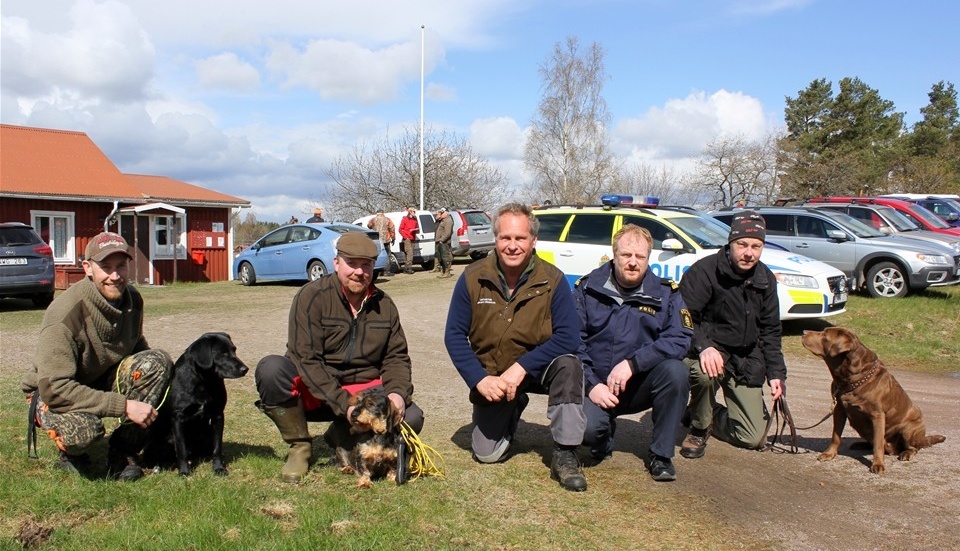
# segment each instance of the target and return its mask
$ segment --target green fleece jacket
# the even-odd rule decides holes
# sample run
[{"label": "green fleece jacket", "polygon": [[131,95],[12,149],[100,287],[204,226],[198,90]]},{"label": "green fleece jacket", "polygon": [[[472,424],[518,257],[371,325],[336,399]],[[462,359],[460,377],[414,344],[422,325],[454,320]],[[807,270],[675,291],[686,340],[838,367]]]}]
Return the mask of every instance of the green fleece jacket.
[{"label": "green fleece jacket", "polygon": [[56,413],[78,412],[89,413],[102,417],[120,417],[125,411],[125,397],[111,388],[114,371],[124,357],[148,349],[148,345],[142,334],[143,322],[143,299],[133,286],[127,286],[119,307],[115,307],[101,295],[93,281],[88,278],[76,283],[55,299],[46,311],[42,322],[34,364],[24,377],[21,387],[26,394],[39,388],[40,398]]}]

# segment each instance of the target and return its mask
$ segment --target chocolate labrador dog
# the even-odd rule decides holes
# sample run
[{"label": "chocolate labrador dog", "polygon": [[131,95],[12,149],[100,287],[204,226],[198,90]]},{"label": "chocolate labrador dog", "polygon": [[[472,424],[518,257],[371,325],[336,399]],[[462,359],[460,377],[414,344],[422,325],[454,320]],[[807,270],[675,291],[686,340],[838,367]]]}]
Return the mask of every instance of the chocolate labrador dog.
[{"label": "chocolate labrador dog", "polygon": [[181,475],[187,476],[192,473],[191,462],[201,458],[211,458],[214,475],[224,476],[228,474],[222,449],[224,422],[224,409],[227,402],[227,392],[223,379],[240,378],[247,374],[248,368],[237,356],[236,347],[226,332],[207,332],[189,345],[174,365],[173,375],[166,402],[158,409],[158,417],[151,430],[151,440],[144,452],[145,464],[161,466],[175,463]]},{"label": "chocolate labrador dog", "polygon": [[927,434],[920,409],[914,405],[904,390],[875,354],[863,344],[853,332],[844,328],[834,327],[821,331],[804,331],[802,338],[803,346],[824,360],[833,378],[832,393],[836,400],[833,415],[833,431],[831,443],[817,458],[821,461],[831,460],[836,456],[846,421],[872,446],[873,458],[870,472],[881,475],[885,470],[884,453],[898,455],[898,460],[907,461],[913,458],[918,450],[945,441],[945,436]]}]

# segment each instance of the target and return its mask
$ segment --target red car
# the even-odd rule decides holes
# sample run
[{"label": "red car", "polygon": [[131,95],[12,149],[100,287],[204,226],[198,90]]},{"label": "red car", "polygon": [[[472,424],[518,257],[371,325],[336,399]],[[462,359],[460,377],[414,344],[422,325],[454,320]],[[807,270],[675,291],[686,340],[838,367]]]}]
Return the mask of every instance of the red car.
[{"label": "red car", "polygon": [[[851,204],[860,203],[886,206],[895,210],[925,230],[933,232],[955,236],[960,236],[960,227],[951,226],[935,214],[920,205],[908,201],[885,197],[866,197],[833,196],[829,197],[819,197],[806,200],[804,203],[814,206],[819,203],[836,203]],[[874,223],[874,227],[879,228]]]}]

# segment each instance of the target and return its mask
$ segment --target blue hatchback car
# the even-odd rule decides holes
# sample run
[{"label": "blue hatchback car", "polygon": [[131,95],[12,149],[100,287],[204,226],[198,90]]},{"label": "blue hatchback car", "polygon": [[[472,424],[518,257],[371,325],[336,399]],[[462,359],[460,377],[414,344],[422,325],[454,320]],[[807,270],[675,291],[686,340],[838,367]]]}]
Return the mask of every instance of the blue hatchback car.
[{"label": "blue hatchback car", "polygon": [[353,225],[337,223],[304,223],[287,225],[269,233],[238,254],[234,261],[234,274],[246,286],[254,285],[258,280],[315,280],[334,271],[333,259],[336,255],[336,243],[344,233],[360,231],[366,233],[379,249],[379,255],[375,263],[373,279],[376,280],[387,266],[387,257],[376,233]]}]

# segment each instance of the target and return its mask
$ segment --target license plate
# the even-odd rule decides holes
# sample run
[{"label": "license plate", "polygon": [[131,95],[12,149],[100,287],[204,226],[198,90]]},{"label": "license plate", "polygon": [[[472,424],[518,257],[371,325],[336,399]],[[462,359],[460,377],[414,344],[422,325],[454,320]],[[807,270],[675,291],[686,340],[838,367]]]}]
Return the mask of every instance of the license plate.
[{"label": "license plate", "polygon": [[833,300],[832,304],[844,303],[848,301],[848,297],[847,293],[838,293],[833,296]]},{"label": "license plate", "polygon": [[480,230],[475,230],[475,234],[479,235],[483,235],[488,233],[489,230],[483,229],[478,229]]},{"label": "license plate", "polygon": [[0,258],[0,265],[27,265],[27,258]]}]

